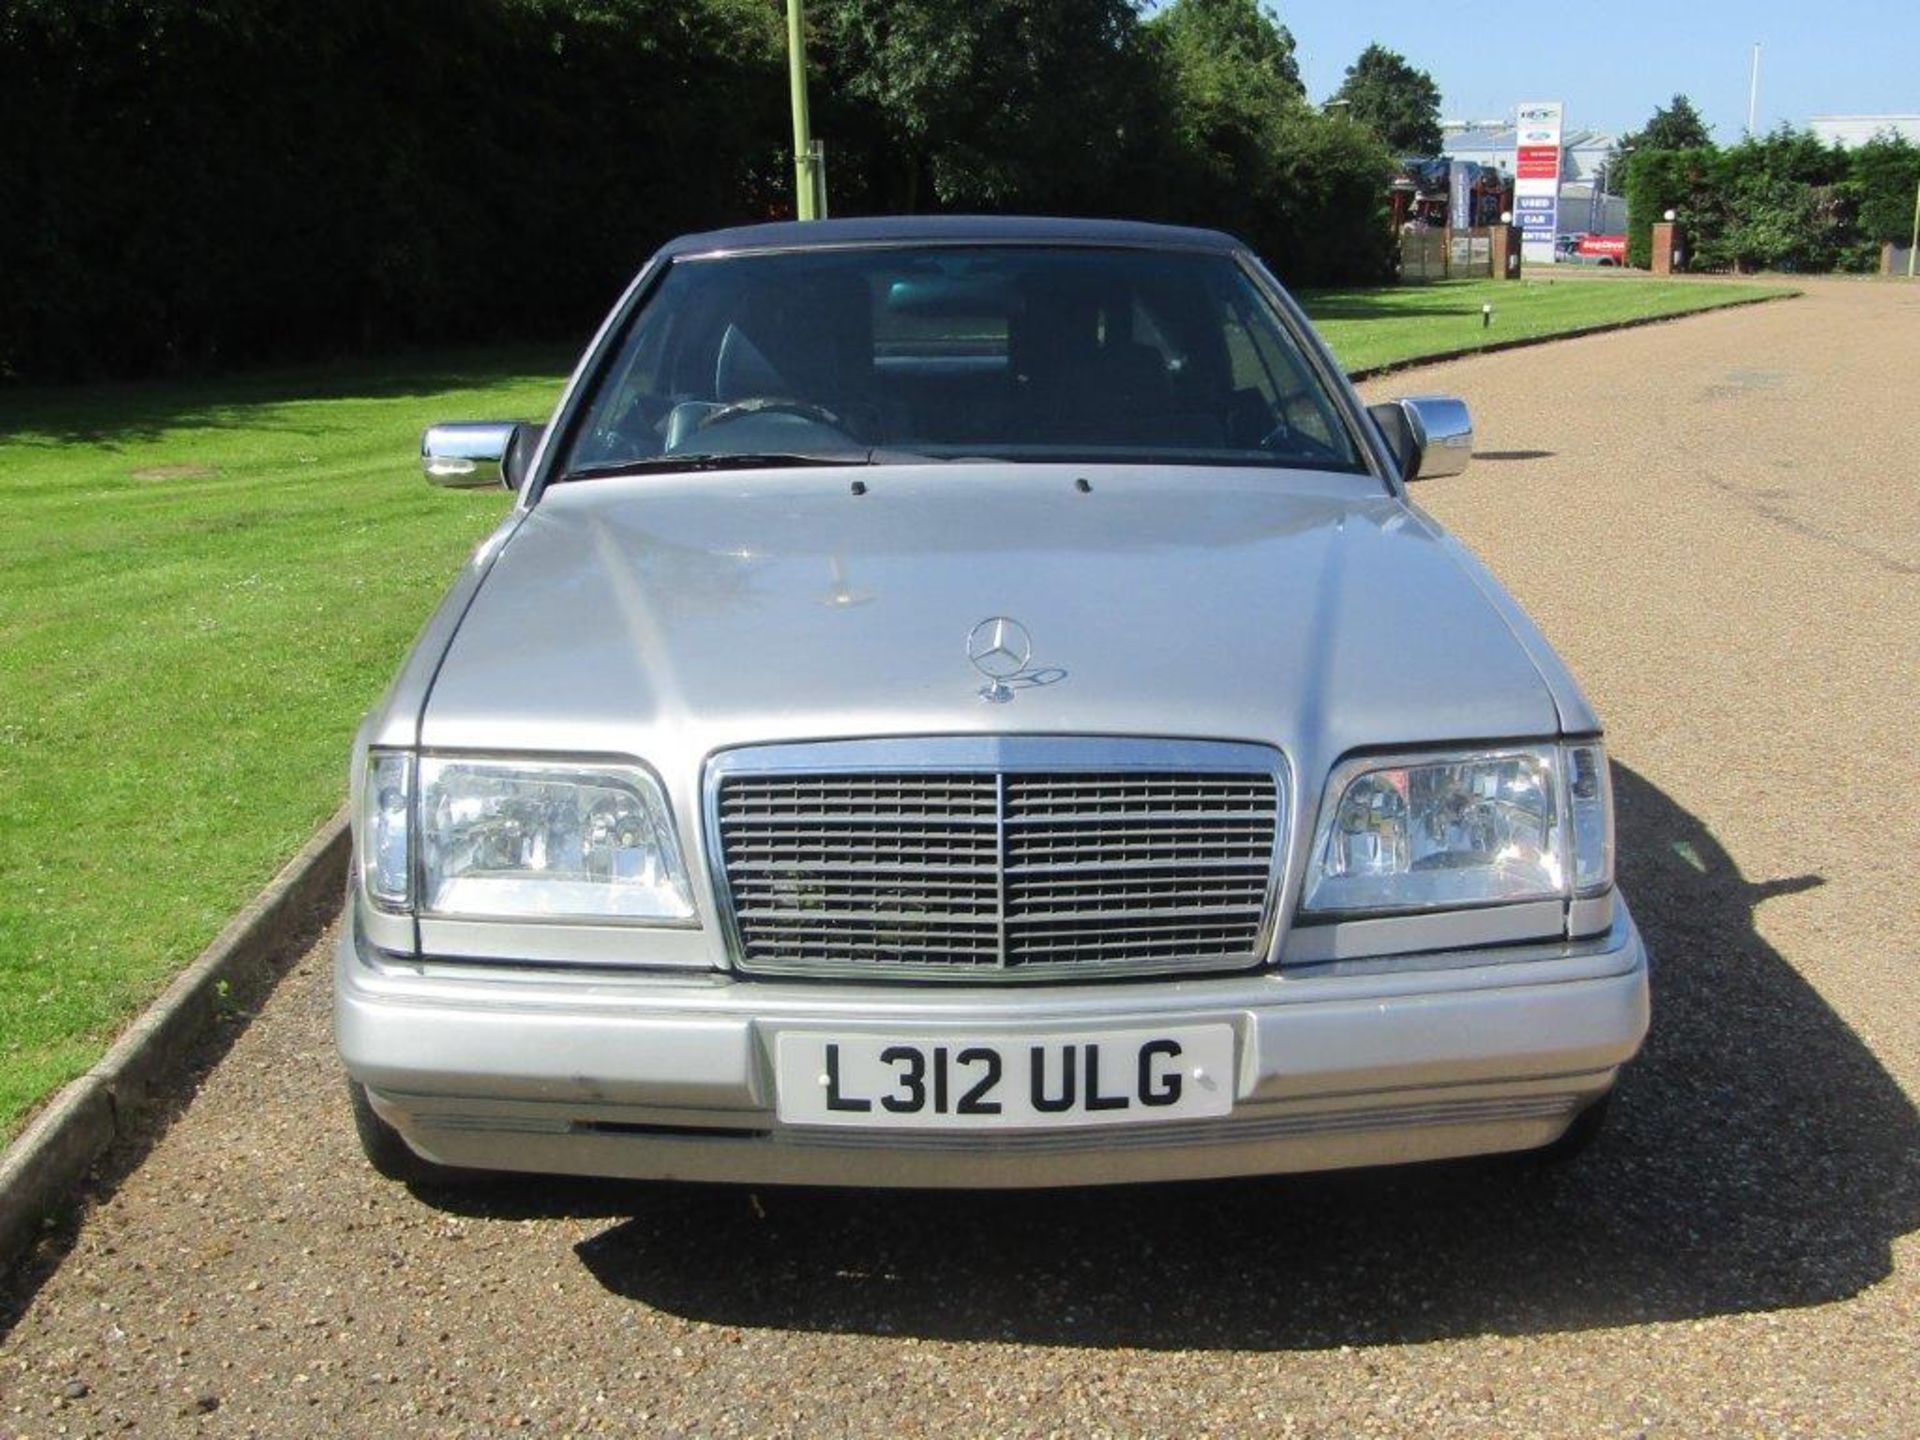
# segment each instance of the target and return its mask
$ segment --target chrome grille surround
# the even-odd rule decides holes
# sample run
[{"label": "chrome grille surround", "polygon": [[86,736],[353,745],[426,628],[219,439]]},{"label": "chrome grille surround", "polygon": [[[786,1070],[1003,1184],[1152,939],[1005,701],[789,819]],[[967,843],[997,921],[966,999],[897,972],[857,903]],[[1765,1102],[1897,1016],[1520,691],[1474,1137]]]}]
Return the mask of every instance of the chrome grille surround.
[{"label": "chrome grille surround", "polygon": [[704,789],[705,849],[734,965],[744,973],[994,983],[1242,970],[1269,960],[1291,811],[1289,774],[1278,750],[1237,742],[986,735],[752,746],[723,752],[708,761]]}]

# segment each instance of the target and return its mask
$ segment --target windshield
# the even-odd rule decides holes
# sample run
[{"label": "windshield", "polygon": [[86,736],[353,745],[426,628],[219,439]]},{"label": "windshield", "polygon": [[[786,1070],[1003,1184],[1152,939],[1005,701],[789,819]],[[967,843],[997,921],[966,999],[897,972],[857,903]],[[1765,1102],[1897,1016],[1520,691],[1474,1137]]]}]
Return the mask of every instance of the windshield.
[{"label": "windshield", "polygon": [[1361,472],[1364,462],[1341,413],[1280,317],[1231,256],[1159,250],[971,246],[861,249],[686,259],[673,262],[601,372],[560,473],[563,477],[683,461],[762,463],[884,460],[888,458],[1137,461],[1270,465]]}]

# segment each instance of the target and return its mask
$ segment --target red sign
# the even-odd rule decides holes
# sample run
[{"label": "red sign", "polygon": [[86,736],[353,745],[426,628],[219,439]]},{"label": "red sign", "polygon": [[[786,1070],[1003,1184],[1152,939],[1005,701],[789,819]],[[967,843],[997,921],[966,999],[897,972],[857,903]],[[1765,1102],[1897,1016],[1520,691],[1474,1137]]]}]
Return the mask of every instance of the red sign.
[{"label": "red sign", "polygon": [[1521,146],[1517,148],[1516,175],[1518,179],[1537,179],[1558,180],[1560,171],[1560,147],[1548,145],[1544,146]]},{"label": "red sign", "polygon": [[1599,258],[1610,258],[1624,264],[1627,252],[1627,237],[1623,235],[1610,235],[1588,234],[1579,238],[1576,247],[1577,254]]}]

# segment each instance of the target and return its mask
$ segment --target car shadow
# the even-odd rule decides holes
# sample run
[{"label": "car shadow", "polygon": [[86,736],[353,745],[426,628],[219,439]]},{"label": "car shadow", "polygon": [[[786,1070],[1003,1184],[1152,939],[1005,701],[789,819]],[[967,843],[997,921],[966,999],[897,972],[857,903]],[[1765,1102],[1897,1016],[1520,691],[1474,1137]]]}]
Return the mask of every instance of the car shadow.
[{"label": "car shadow", "polygon": [[1488,1161],[1255,1181],[1044,1192],[953,1193],[772,1190],[515,1181],[497,1190],[435,1200],[477,1215],[569,1214],[617,1221],[576,1246],[580,1262],[609,1292],[684,1317],[731,1326],[1143,1348],[1305,1348],[1567,1330],[1812,1305],[1844,1299],[1890,1274],[1892,1242],[1920,1226],[1920,1116],[1861,1040],[1754,929],[1754,908],[1767,898],[1822,884],[1819,876],[1750,881],[1704,826],[1637,774],[1616,769],[1623,882],[1653,953],[1654,1023],[1647,1050],[1624,1076],[1608,1132],[1582,1160],[1558,1168]]}]

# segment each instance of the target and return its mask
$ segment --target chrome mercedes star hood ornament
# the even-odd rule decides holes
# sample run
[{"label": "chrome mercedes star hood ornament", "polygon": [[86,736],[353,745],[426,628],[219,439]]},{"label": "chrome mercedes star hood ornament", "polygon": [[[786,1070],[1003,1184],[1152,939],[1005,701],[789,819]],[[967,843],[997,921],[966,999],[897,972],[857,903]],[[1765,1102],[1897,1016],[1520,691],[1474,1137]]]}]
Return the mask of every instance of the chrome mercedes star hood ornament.
[{"label": "chrome mercedes star hood ornament", "polygon": [[968,659],[989,682],[977,692],[986,701],[997,704],[1011,702],[1018,690],[1056,683],[1065,677],[1067,671],[1058,667],[1035,667],[1031,665],[1033,645],[1030,633],[1019,621],[1005,616],[992,616],[978,622],[969,632],[966,643]]}]

